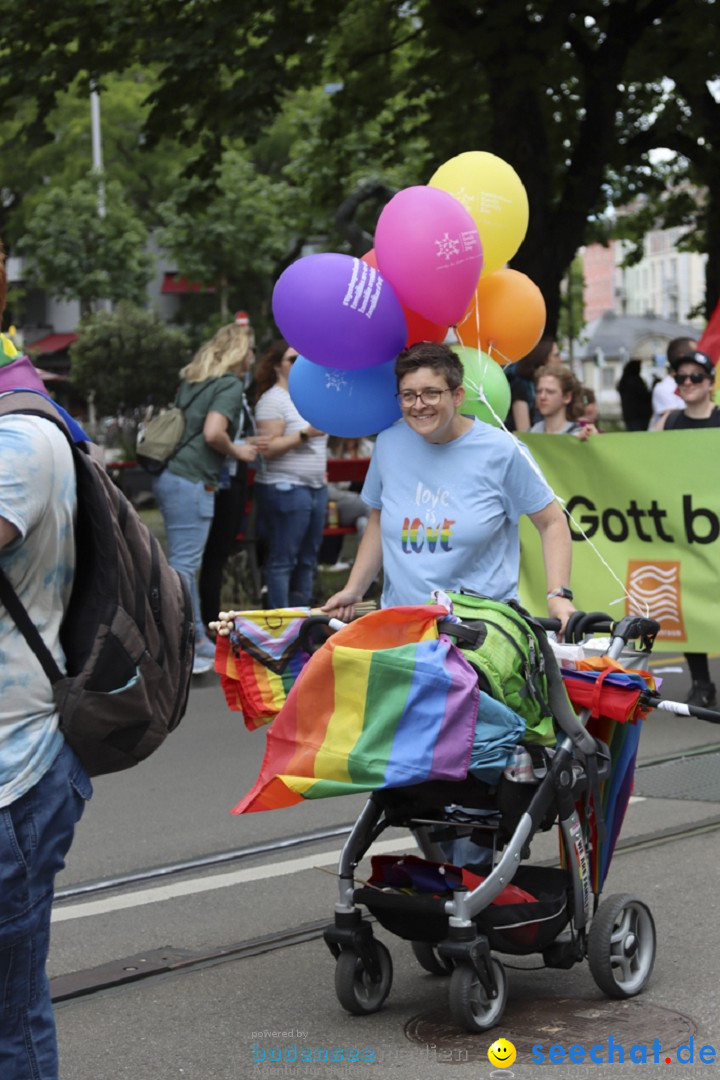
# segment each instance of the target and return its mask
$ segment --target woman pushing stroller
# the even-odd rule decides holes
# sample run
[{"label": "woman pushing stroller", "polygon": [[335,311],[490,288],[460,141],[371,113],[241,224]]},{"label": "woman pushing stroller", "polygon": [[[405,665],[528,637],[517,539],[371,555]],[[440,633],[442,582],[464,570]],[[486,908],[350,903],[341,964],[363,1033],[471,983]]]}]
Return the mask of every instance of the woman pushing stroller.
[{"label": "woman pushing stroller", "polygon": [[546,578],[548,614],[564,627],[574,608],[570,589],[571,539],[565,516],[537,466],[509,434],[462,414],[464,371],[458,356],[446,345],[424,342],[410,346],[396,359],[397,396],[404,420],[379,434],[361,496],[370,508],[369,520],[346,586],[329,598],[322,610],[346,621],[354,616],[354,609],[383,567],[384,572],[383,607],[426,603],[433,589],[465,591],[500,600],[517,599],[519,562],[519,517],[526,513],[540,534]]}]

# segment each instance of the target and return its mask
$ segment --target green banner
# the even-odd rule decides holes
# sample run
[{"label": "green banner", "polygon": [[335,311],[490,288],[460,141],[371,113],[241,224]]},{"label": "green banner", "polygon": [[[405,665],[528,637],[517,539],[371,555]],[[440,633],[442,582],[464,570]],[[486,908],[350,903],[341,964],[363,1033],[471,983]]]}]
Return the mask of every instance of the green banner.
[{"label": "green banner", "polygon": [[[568,514],[573,540],[572,585],[578,610],[607,612],[616,620],[626,614],[648,614],[662,623],[656,646],[664,651],[705,652],[720,649],[720,431],[710,430],[599,434],[584,442],[571,436],[526,435],[522,437]],[[539,535],[527,518],[521,520],[520,600],[532,612],[545,612],[545,580]]]}]

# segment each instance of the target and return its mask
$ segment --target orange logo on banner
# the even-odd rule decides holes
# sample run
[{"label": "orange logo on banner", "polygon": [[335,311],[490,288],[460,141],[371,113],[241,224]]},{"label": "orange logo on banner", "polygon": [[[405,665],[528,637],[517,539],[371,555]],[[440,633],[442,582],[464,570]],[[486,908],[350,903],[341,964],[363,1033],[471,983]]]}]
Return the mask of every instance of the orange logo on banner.
[{"label": "orange logo on banner", "polygon": [[680,561],[651,561],[629,560],[628,565],[626,587],[628,595],[626,602],[626,614],[648,616],[660,621],[661,629],[658,635],[659,639],[681,641],[687,639],[682,613],[680,571]]}]

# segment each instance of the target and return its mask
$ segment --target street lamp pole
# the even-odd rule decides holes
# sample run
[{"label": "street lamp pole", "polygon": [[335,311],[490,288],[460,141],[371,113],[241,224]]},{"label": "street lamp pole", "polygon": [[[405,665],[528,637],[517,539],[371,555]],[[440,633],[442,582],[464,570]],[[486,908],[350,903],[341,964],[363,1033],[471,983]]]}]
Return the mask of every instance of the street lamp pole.
[{"label": "street lamp pole", "polygon": [[93,170],[98,178],[98,213],[101,218],[105,217],[106,210],[105,201],[105,191],[103,175],[103,163],[100,116],[100,99],[95,80],[91,80],[90,89],[91,124],[92,146],[92,156]]}]

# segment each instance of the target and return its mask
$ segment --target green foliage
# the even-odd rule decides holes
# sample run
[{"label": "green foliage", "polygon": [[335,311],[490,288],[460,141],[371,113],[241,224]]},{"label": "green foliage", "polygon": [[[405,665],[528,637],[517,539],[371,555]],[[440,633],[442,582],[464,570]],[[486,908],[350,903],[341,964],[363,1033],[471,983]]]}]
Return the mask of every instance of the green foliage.
[{"label": "green foliage", "polygon": [[584,281],[582,263],[581,258],[575,258],[572,263],[565,281],[561,297],[561,303],[558,327],[558,340],[562,347],[572,350],[572,343],[579,338],[585,324],[583,315],[584,309]]},{"label": "green foliage", "polygon": [[[132,137],[159,150],[170,132],[193,192],[184,191],[167,223],[178,239],[176,254],[184,251],[180,221],[188,193],[215,202],[208,176],[226,170],[224,154],[240,140],[252,149],[256,169],[277,184],[283,176],[289,189],[281,207],[288,246],[304,236],[322,237],[329,248],[346,242],[333,216],[351,193],[372,180],[378,190],[425,182],[439,163],[464,150],[485,148],[515,167],[530,197],[530,227],[513,265],[538,283],[548,303],[548,329],[557,328],[561,284],[573,257],[612,203],[658,194],[662,182],[647,154],[664,146],[678,154],[680,178],[710,194],[693,218],[684,206],[688,240],[708,249],[709,292],[720,293],[720,158],[716,152],[719,108],[708,89],[720,75],[720,33],[716,0],[591,0],[579,7],[546,0],[475,4],[462,0],[347,0],[337,7],[312,0],[266,0],[261,6],[229,0],[77,0],[71,5],[51,5],[48,0],[0,1],[3,25],[12,28],[12,49],[0,50],[0,88],[7,115],[17,117],[29,147],[50,134],[62,93],[85,87],[91,75],[109,95],[114,77],[146,79],[147,96],[135,103],[140,125]],[[240,305],[250,307],[235,265],[220,272],[223,303],[234,287],[241,288]],[[359,202],[356,217],[361,228],[371,233],[381,201]],[[264,270],[247,277],[247,289],[260,295]],[[206,277],[215,271],[211,260],[193,259]],[[269,238],[270,262],[279,250]],[[22,188],[15,180],[11,192],[22,198]]]},{"label": "green foliage", "polygon": [[71,347],[71,381],[85,395],[93,394],[99,414],[117,414],[152,402],[160,406],[174,399],[177,387],[179,370],[189,359],[188,339],[184,332],[170,328],[155,314],[127,302],[122,302],[111,312],[97,312],[81,322],[78,338]]},{"label": "green foliage", "polygon": [[124,299],[142,303],[153,268],[153,260],[146,250],[147,232],[142,223],[126,204],[120,186],[113,181],[104,188],[105,215],[101,216],[98,207],[98,181],[93,178],[77,181],[68,189],[50,188],[36,207],[29,227],[18,246],[25,259],[26,281],[47,290],[51,295],[68,300],[78,300],[84,313],[88,313],[96,302],[103,299],[117,301]]},{"label": "green foliage", "polygon": [[222,318],[226,321],[232,307],[242,307],[255,316],[262,313],[263,304],[267,304],[277,263],[287,249],[294,231],[289,187],[284,181],[272,179],[260,172],[246,153],[233,148],[224,152],[217,187],[198,177],[178,184],[172,197],[158,209],[163,226],[158,230],[158,241],[175,259],[178,271],[192,281],[217,287]]}]

